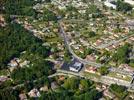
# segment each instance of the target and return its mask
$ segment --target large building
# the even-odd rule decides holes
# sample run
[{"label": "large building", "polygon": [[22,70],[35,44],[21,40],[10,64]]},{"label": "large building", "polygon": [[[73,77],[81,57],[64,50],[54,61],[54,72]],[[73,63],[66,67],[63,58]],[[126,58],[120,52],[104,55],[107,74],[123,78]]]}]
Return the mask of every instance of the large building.
[{"label": "large building", "polygon": [[79,72],[82,67],[83,64],[79,62],[75,62],[75,63],[69,66],[69,69],[70,71]]},{"label": "large building", "polygon": [[134,5],[134,0],[125,0],[123,1],[132,5]]},{"label": "large building", "polygon": [[106,0],[104,3],[104,5],[111,8],[116,9],[116,6],[113,2],[117,1],[115,0]]}]

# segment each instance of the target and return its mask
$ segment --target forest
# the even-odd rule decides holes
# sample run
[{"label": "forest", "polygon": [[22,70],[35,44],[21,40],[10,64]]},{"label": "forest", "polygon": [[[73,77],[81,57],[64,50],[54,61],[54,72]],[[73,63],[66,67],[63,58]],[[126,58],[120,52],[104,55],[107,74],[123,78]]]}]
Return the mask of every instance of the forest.
[{"label": "forest", "polygon": [[33,53],[38,54],[44,57],[48,56],[50,52],[50,47],[46,47],[42,46],[42,44],[43,42],[37,38],[32,35],[32,33],[30,33],[27,31],[21,26],[15,23],[11,23],[13,24],[9,24],[7,27],[3,28],[0,28],[0,46],[1,44],[0,53],[0,69],[2,69],[6,68],[7,63],[12,59],[15,57],[19,57],[20,53],[24,51],[28,51]]}]

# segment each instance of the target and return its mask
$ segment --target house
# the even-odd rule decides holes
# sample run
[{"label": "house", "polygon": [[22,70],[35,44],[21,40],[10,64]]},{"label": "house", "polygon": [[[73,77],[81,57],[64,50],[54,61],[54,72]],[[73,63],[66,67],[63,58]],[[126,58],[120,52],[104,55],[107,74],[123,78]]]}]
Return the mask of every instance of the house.
[{"label": "house", "polygon": [[132,93],[129,97],[132,99],[130,100],[134,100],[134,95]]},{"label": "house", "polygon": [[91,61],[95,62],[96,61],[96,57],[93,55],[87,55],[86,58],[87,61]]},{"label": "house", "polygon": [[98,84],[94,87],[96,87],[96,90],[100,91],[104,91],[102,89],[102,86]]},{"label": "house", "polygon": [[25,93],[23,93],[19,94],[19,96],[20,100],[28,100],[27,97]]},{"label": "house", "polygon": [[31,98],[32,97],[37,98],[41,96],[39,91],[35,88],[31,90],[28,94]]},{"label": "house", "polygon": [[1,15],[0,16],[0,26],[4,27],[6,24],[4,17]]},{"label": "house", "polygon": [[0,84],[1,84],[9,79],[7,76],[0,76]]},{"label": "house", "polygon": [[27,65],[31,62],[26,60],[25,61],[20,63],[20,65],[19,63],[20,67],[27,66],[29,66]]},{"label": "house", "polygon": [[85,72],[94,73],[98,72],[97,71],[97,68],[92,66],[88,66],[85,68]]},{"label": "house", "polygon": [[45,86],[40,88],[40,91],[44,91],[42,92],[48,91],[48,86],[46,84]]},{"label": "house", "polygon": [[115,99],[113,98],[117,97],[107,89],[107,91],[106,89],[103,93],[104,96],[108,97],[113,100]]},{"label": "house", "polygon": [[70,66],[69,67],[70,71],[79,72],[83,65],[83,64],[79,62],[76,62]]},{"label": "house", "polygon": [[14,58],[14,59],[9,62],[11,63],[8,63],[9,68],[11,72],[18,66],[19,66],[19,59],[18,58]]},{"label": "house", "polygon": [[133,30],[134,28],[133,25],[134,27],[134,20],[132,19],[128,20],[125,21],[125,23],[130,27],[128,28]]},{"label": "house", "polygon": [[12,67],[14,67],[18,66],[18,64],[16,60],[14,58],[13,61],[12,59],[8,65]]},{"label": "house", "polygon": [[65,80],[65,76],[61,75],[61,77],[60,75],[58,80],[60,81],[64,81]]},{"label": "house", "polygon": [[103,42],[104,41],[99,39],[93,44],[96,46],[98,46],[102,44]]},{"label": "house", "polygon": [[107,51],[110,51],[114,49],[113,45],[111,45],[105,48]]},{"label": "house", "polygon": [[51,89],[54,90],[57,88],[58,88],[58,84],[56,82],[52,82],[51,85]]},{"label": "house", "polygon": [[121,69],[125,71],[130,73],[134,73],[134,69],[127,64],[121,64],[119,67],[119,69]]}]

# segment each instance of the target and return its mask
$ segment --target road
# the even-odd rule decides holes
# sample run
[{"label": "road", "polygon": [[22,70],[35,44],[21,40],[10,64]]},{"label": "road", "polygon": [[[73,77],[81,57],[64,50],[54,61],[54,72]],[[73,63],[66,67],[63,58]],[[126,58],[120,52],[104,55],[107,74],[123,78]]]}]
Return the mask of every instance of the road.
[{"label": "road", "polygon": [[[78,60],[80,62],[84,64],[86,64],[91,65],[95,67],[100,67],[104,65],[94,62],[85,60],[76,55],[71,48],[69,44],[68,39],[62,25],[61,26],[61,21],[63,20],[58,20],[59,25],[60,29],[60,33],[64,40],[65,44],[65,45],[74,58]],[[52,10],[47,8],[48,10],[54,13],[56,13]],[[53,0],[54,1],[57,3],[57,1]]]},{"label": "road", "polygon": [[114,45],[119,43],[133,36],[134,36],[134,34],[133,34],[129,36],[127,36],[121,39],[116,41],[112,41],[106,44],[102,44],[102,45],[96,47],[96,49],[103,49],[111,45]]},{"label": "road", "polygon": [[98,78],[94,76],[87,76],[89,77],[86,76],[82,73],[77,73],[63,70],[57,70],[57,73],[56,73],[52,75],[48,76],[48,78],[50,78],[61,75],[67,76],[72,77],[70,76],[75,76],[87,79],[89,79],[95,82],[99,82],[107,85],[115,84],[122,85],[128,87],[130,87],[131,82],[130,82],[123,80],[117,79],[112,77],[106,76],[100,76],[100,78]]},{"label": "road", "polygon": [[90,61],[88,61],[84,59],[83,59],[76,55],[72,49],[69,44],[68,39],[62,25],[61,26],[61,22],[59,21],[58,21],[60,28],[60,32],[62,37],[63,37],[65,44],[65,45],[68,49],[69,51],[75,59],[76,59],[80,62],[84,64],[86,64],[91,65],[95,67],[99,67],[104,66],[102,64]]}]

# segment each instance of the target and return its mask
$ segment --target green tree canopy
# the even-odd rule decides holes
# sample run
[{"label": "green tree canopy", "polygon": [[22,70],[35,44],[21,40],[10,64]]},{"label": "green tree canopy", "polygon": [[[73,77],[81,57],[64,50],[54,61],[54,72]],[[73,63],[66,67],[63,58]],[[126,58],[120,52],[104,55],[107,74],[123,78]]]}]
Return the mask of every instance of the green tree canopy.
[{"label": "green tree canopy", "polygon": [[72,78],[68,78],[66,81],[65,79],[64,86],[66,89],[76,90],[78,87],[79,83],[78,79],[77,79],[73,77]]},{"label": "green tree canopy", "polygon": [[126,87],[119,85],[115,84],[111,84],[113,85],[110,85],[109,90],[119,97],[120,98],[121,98],[125,97],[127,93],[126,88]]},{"label": "green tree canopy", "polygon": [[108,72],[108,68],[109,67],[103,66],[98,69],[98,70],[101,75],[103,75],[108,74],[109,70]]},{"label": "green tree canopy", "polygon": [[131,5],[120,0],[118,0],[116,4],[117,6],[116,10],[117,9],[119,11],[121,11],[125,13],[125,12],[130,11],[131,11],[133,7]]}]

